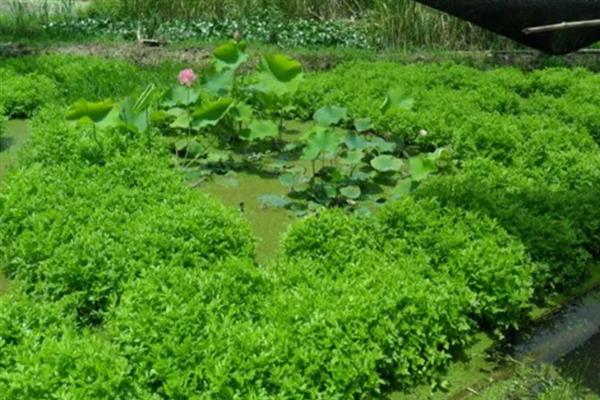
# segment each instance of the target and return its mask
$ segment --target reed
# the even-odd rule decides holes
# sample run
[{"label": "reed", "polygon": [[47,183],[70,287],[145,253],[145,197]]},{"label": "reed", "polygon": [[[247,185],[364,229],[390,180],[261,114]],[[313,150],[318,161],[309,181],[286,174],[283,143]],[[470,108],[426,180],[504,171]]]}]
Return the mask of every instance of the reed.
[{"label": "reed", "polygon": [[283,18],[356,19],[368,22],[374,35],[384,47],[409,47],[465,49],[472,48],[494,48],[507,46],[507,42],[470,24],[423,6],[412,0],[95,0],[95,3],[110,2],[117,5],[119,15],[126,18],[179,19],[238,17],[266,10]]}]

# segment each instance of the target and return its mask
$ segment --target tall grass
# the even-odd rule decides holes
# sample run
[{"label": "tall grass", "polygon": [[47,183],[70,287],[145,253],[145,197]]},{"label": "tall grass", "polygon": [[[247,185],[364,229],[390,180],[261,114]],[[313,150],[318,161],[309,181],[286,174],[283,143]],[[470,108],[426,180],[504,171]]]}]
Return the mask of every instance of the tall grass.
[{"label": "tall grass", "polygon": [[[421,5],[413,0],[90,0],[88,12],[98,16],[143,21],[145,25],[156,28],[162,21],[175,19],[188,20],[229,17],[234,19],[265,12],[277,22],[290,18],[335,19],[357,20],[368,26],[375,42],[387,47],[403,48],[472,49],[507,47],[509,42],[460,20]],[[0,0],[0,33],[11,33],[16,36],[31,34],[52,19],[71,18],[80,12],[79,5],[87,2],[72,0]]]},{"label": "tall grass", "polygon": [[77,6],[79,2],[75,0],[6,0],[0,2],[0,33],[17,35],[28,35],[40,32],[40,27],[48,23],[52,20],[68,20],[77,17]]},{"label": "tall grass", "polygon": [[470,24],[423,6],[412,0],[94,0],[93,8],[108,9],[122,17],[133,19],[182,19],[235,17],[266,11],[283,18],[358,19],[368,22],[374,34],[383,45],[390,47],[403,47],[450,48],[455,49],[499,47],[506,46],[507,42]]}]

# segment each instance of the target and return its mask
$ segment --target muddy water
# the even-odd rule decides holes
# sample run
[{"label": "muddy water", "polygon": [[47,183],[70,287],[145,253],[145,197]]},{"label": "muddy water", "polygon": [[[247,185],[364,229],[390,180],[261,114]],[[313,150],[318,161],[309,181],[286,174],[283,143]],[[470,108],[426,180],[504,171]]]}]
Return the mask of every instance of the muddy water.
[{"label": "muddy water", "polygon": [[[15,156],[19,149],[21,149],[30,133],[30,123],[26,120],[11,120],[6,123],[6,129],[0,140],[0,184],[8,169],[11,163],[14,162]],[[0,265],[0,295],[6,293],[9,286],[9,282]]]},{"label": "muddy water", "polygon": [[557,364],[564,374],[577,381],[581,382],[595,393],[600,395],[600,333],[597,333],[581,346],[574,351],[568,354],[559,360]]},{"label": "muddy water", "polygon": [[600,395],[600,289],[597,289],[576,302],[567,306],[555,316],[524,337],[520,339],[514,350],[515,357],[522,359],[527,358],[535,361],[552,363],[559,367],[565,375],[572,377]]}]

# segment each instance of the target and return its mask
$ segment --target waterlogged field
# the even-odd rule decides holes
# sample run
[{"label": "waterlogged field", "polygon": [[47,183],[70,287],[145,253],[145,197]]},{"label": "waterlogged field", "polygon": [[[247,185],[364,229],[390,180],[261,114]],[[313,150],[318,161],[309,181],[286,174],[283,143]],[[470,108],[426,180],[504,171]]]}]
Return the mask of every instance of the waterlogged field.
[{"label": "waterlogged field", "polygon": [[[600,150],[600,77],[586,70],[553,68],[528,72],[510,68],[480,70],[456,64],[345,63],[328,72],[307,72],[297,60],[280,54],[265,54],[258,60],[250,59],[243,43],[231,42],[217,48],[208,68],[167,64],[145,70],[124,62],[78,57],[43,56],[1,60],[0,106],[8,119],[31,119],[32,133],[0,185],[0,398],[186,399],[191,398],[465,398],[465,389],[493,375],[496,364],[487,357],[495,345],[513,336],[551,296],[578,287],[589,277],[600,248]],[[489,391],[489,398],[529,398],[529,375],[556,381],[556,371],[524,372],[522,381]],[[560,387],[541,393],[549,398],[584,396],[583,390],[561,381]],[[3,143],[12,143],[16,122],[2,123]]]}]

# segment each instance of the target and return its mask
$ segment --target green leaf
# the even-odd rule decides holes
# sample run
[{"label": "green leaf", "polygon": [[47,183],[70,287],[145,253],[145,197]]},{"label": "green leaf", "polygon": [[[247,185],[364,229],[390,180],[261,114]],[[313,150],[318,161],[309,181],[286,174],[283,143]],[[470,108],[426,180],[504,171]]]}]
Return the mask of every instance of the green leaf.
[{"label": "green leaf", "polygon": [[358,199],[361,196],[362,192],[359,186],[349,186],[341,189],[340,192],[344,197],[354,200]]},{"label": "green leaf", "polygon": [[360,119],[356,119],[354,122],[354,126],[356,130],[360,133],[368,131],[375,129],[374,128],[373,124],[370,118],[362,118]]},{"label": "green leaf", "polygon": [[192,157],[198,157],[202,156],[206,154],[206,150],[204,146],[196,140],[192,140],[187,146],[188,155]]},{"label": "green leaf", "polygon": [[231,160],[231,155],[228,151],[212,150],[208,153],[207,159],[207,162],[212,163],[223,163]]},{"label": "green leaf", "polygon": [[196,129],[200,129],[209,126],[215,126],[227,115],[233,104],[233,100],[229,98],[223,98],[203,105],[192,114],[192,126]]},{"label": "green leaf", "polygon": [[435,153],[424,154],[417,156],[409,158],[409,168],[411,175],[413,181],[419,182],[426,178],[437,171],[437,167],[436,162],[440,158],[443,149],[438,149]]},{"label": "green leaf", "polygon": [[236,121],[244,123],[248,123],[252,121],[253,117],[253,111],[252,107],[245,103],[241,102],[233,106],[230,112],[232,116]]},{"label": "green leaf", "polygon": [[176,141],[175,141],[174,145],[175,149],[177,152],[181,152],[185,150],[190,142],[191,141],[187,138],[182,138]]},{"label": "green leaf", "polygon": [[289,82],[284,82],[277,80],[271,73],[260,73],[256,75],[258,79],[258,83],[247,88],[250,91],[261,94],[260,100],[269,108],[274,107],[281,98],[293,93],[296,92],[301,81],[300,79],[293,80]]},{"label": "green leaf", "polygon": [[69,107],[66,114],[66,118],[73,121],[84,120],[90,120],[94,123],[99,123],[107,117],[113,108],[115,103],[111,100],[106,100],[98,102],[90,102],[83,100],[78,100]]},{"label": "green leaf", "polygon": [[338,192],[336,187],[332,184],[326,184],[324,185],[323,186],[324,192],[328,199],[333,199],[337,198]]},{"label": "green leaf", "polygon": [[122,104],[119,116],[122,121],[129,130],[133,132],[144,133],[146,132],[148,128],[150,123],[149,119],[149,115],[144,108],[140,111],[136,111],[136,106],[138,103],[138,101],[134,102],[131,98],[125,100]]},{"label": "green leaf", "polygon": [[341,143],[341,139],[336,133],[329,130],[323,129],[318,129],[312,133],[309,137],[307,143],[307,147],[312,150],[308,150],[310,154],[317,154],[317,157],[311,159],[316,159],[319,155],[324,156],[334,156],[337,152],[338,148]]},{"label": "green leaf", "polygon": [[301,158],[302,160],[306,160],[313,161],[319,158],[320,153],[320,149],[316,147],[312,146],[307,146],[303,149],[303,153]]},{"label": "green leaf", "polygon": [[279,136],[279,128],[277,124],[272,121],[268,120],[253,120],[248,127],[248,135],[246,139],[250,141],[254,141],[263,140],[269,138],[275,138]]},{"label": "green leaf", "polygon": [[370,174],[360,170],[357,170],[353,172],[351,176],[351,179],[355,181],[366,182],[370,180],[371,178]]},{"label": "green leaf", "polygon": [[217,96],[224,96],[229,95],[233,88],[234,80],[234,71],[229,69],[219,71],[215,71],[212,73],[207,75],[203,75],[201,83],[201,88],[205,91],[212,95]]},{"label": "green leaf", "polygon": [[156,86],[153,84],[149,84],[140,95],[133,106],[133,110],[136,114],[146,110],[149,106],[152,99],[152,95],[156,90]]},{"label": "green leaf", "polygon": [[393,190],[391,195],[392,199],[396,200],[409,195],[412,192],[413,188],[413,181],[410,179],[404,179],[400,181],[399,181],[395,188]]},{"label": "green leaf", "polygon": [[342,107],[337,106],[326,106],[322,108],[315,112],[313,119],[317,122],[325,126],[330,126],[335,125],[346,119],[347,119],[347,109]]},{"label": "green leaf", "polygon": [[343,143],[351,150],[363,150],[365,149],[370,145],[364,137],[353,132],[349,132],[345,135]]},{"label": "green leaf", "polygon": [[308,188],[306,184],[307,180],[303,173],[297,172],[291,172],[283,174],[279,177],[279,182],[285,187],[289,190],[297,192],[301,192],[306,190]]},{"label": "green leaf", "polygon": [[380,153],[390,153],[395,151],[397,146],[395,142],[389,142],[380,137],[376,136],[369,142],[369,146],[375,149]]},{"label": "green leaf", "polygon": [[340,159],[341,162],[345,164],[353,166],[358,164],[361,163],[365,155],[361,150],[353,150],[348,152],[344,158]]},{"label": "green leaf", "polygon": [[281,54],[275,54],[273,55],[268,55],[263,57],[263,67],[275,77],[279,82],[289,82],[301,76],[302,72],[302,64],[298,61],[288,56]]},{"label": "green leaf", "polygon": [[186,112],[182,112],[170,125],[170,127],[176,129],[188,129],[190,126],[191,120],[191,116]]},{"label": "green leaf", "polygon": [[232,41],[230,41],[216,48],[213,53],[215,60],[215,68],[219,71],[224,69],[228,69],[235,70],[248,59],[248,55],[245,52],[243,47]]},{"label": "green leaf", "polygon": [[283,208],[291,204],[291,201],[285,197],[277,195],[272,195],[268,194],[257,197],[262,206],[265,207]]},{"label": "green leaf", "polygon": [[196,103],[200,96],[199,92],[195,90],[181,85],[177,85],[170,88],[168,92],[165,95],[162,104],[167,107],[174,107],[178,105],[188,106]]},{"label": "green leaf", "polygon": [[414,104],[414,100],[406,95],[401,89],[397,88],[393,88],[389,90],[387,95],[383,103],[380,108],[382,113],[386,113],[392,110],[412,110]]},{"label": "green leaf", "polygon": [[430,175],[436,171],[436,166],[434,162],[425,155],[418,155],[420,156],[411,157],[408,161],[409,168],[411,177],[414,181],[419,182],[426,178]]},{"label": "green leaf", "polygon": [[371,166],[376,170],[380,172],[390,172],[394,171],[396,172],[401,170],[403,166],[403,162],[400,159],[390,155],[381,155],[371,160]]}]

